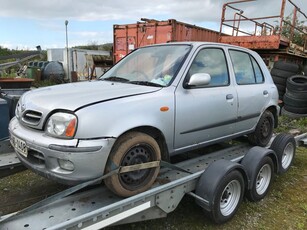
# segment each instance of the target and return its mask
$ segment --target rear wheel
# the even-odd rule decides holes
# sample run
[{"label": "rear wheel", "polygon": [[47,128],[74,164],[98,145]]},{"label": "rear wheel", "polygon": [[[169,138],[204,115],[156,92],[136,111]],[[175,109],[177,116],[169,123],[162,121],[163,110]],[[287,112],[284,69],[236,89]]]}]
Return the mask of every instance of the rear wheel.
[{"label": "rear wheel", "polygon": [[265,111],[262,115],[258,123],[254,132],[254,133],[248,135],[249,142],[254,145],[262,146],[262,147],[266,146],[269,142],[272,136],[274,127],[274,118],[273,114],[269,111]]},{"label": "rear wheel", "polygon": [[[161,160],[161,155],[159,146],[153,137],[143,133],[137,132],[131,132],[124,135],[118,139],[115,145],[110,154],[105,170],[105,174],[121,166],[127,166]],[[146,190],[150,188],[154,182],[159,172],[159,167],[154,167],[156,168],[143,169],[111,176],[105,179],[105,183],[108,188],[116,194],[120,196],[127,197],[137,194]]]}]

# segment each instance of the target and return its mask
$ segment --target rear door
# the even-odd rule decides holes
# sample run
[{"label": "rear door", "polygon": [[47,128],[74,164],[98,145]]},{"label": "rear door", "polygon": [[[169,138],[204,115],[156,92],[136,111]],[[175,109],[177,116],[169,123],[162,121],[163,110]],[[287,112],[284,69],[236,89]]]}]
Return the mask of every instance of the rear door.
[{"label": "rear door", "polygon": [[234,128],[237,116],[237,94],[235,88],[230,82],[229,73],[224,50],[217,47],[208,47],[200,49],[196,54],[190,66],[185,79],[186,83],[194,73],[205,73],[210,74],[211,78],[210,84],[202,87],[191,87],[185,86],[177,88],[175,98],[176,109],[175,124],[175,134],[174,147],[177,151],[184,150],[185,148],[215,140],[230,135],[234,132]]},{"label": "rear door", "polygon": [[270,91],[269,84],[265,84],[265,80],[262,72],[259,65],[255,59],[250,53],[244,52],[240,50],[230,49],[229,52],[233,67],[235,76],[237,92],[238,96],[238,122],[236,128],[236,132],[240,132],[245,131],[254,127],[258,120],[261,113],[269,102],[270,97],[269,94]]}]

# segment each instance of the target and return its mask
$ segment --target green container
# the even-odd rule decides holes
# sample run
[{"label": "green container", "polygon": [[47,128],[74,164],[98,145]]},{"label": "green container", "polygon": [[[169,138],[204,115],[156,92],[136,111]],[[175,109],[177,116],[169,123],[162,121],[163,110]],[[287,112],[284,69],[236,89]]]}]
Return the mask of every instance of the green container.
[{"label": "green container", "polygon": [[35,74],[36,70],[35,68],[27,68],[27,72],[26,70],[27,74],[27,78],[35,79],[33,78],[35,78]]}]

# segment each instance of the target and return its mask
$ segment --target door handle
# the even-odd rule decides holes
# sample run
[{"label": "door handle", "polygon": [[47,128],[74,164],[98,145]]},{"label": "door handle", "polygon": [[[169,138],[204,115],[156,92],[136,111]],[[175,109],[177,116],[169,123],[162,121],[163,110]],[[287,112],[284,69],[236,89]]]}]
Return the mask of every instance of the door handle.
[{"label": "door handle", "polygon": [[226,100],[230,100],[234,98],[232,94],[228,94],[227,96],[226,94]]},{"label": "door handle", "polygon": [[263,93],[264,97],[265,96],[269,94],[267,90],[264,90]]}]

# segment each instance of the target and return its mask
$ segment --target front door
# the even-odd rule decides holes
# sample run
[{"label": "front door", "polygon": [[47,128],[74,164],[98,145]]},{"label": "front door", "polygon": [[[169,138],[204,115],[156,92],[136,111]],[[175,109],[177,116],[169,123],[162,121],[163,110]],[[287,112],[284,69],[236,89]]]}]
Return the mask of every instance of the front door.
[{"label": "front door", "polygon": [[193,87],[184,86],[177,88],[175,98],[176,98],[175,135],[174,145],[175,151],[183,151],[187,148],[219,139],[222,137],[226,137],[234,132],[237,115],[237,108],[238,104],[237,93],[233,85],[231,85],[224,50],[219,48],[204,48],[197,53],[190,67],[186,77],[186,82],[194,73],[207,73],[212,77],[209,85]]}]

